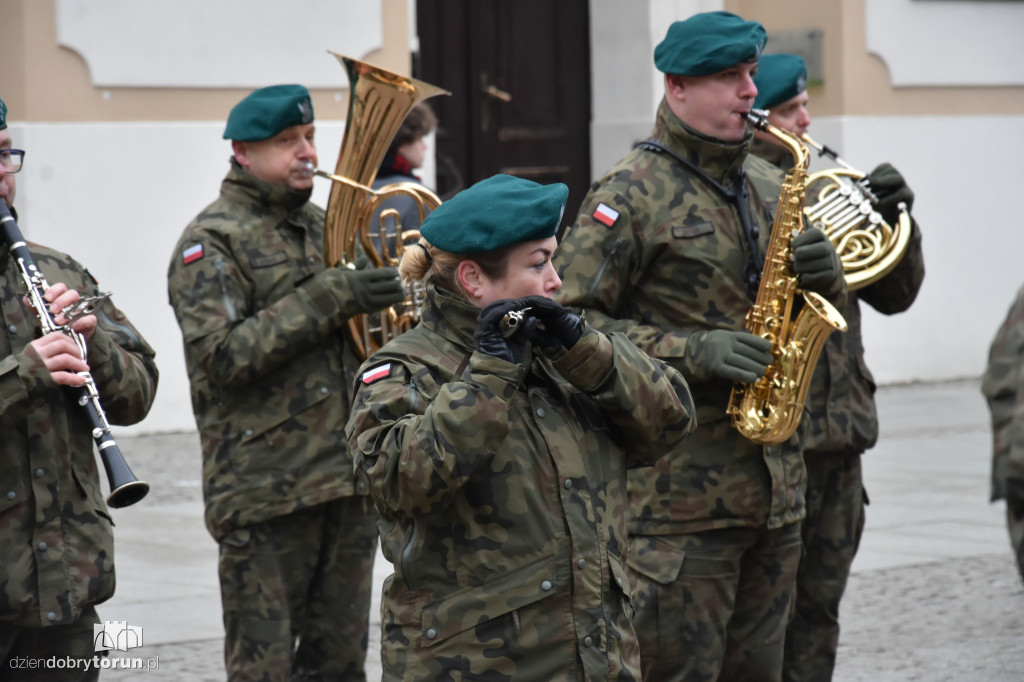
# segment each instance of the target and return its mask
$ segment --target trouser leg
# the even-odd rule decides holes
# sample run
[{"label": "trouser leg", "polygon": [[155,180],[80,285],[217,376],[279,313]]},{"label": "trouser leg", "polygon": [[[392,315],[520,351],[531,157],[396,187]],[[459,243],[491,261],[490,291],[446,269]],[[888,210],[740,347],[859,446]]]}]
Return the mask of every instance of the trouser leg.
[{"label": "trouser leg", "polygon": [[[776,682],[780,679],[784,631],[799,558],[799,524],[791,524],[774,532],[766,529],[726,529],[658,539],[660,547],[674,547],[683,557],[678,577],[667,583],[641,573],[633,573],[636,582],[634,627],[639,637],[644,680],[663,682],[756,681]],[[640,539],[638,545],[651,539]]]},{"label": "trouser leg", "polygon": [[12,682],[94,682],[99,679],[99,661],[106,655],[106,651],[96,651],[94,640],[94,625],[100,622],[95,609],[88,606],[75,622],[65,625],[37,628],[0,624],[0,652],[3,658],[3,666],[0,670],[0,679]]},{"label": "trouser leg", "polygon": [[832,678],[840,634],[839,607],[862,535],[865,521],[864,507],[865,501],[860,454],[807,452],[805,456],[808,480],[807,515],[802,525],[803,552],[797,577],[797,594],[790,624],[787,629],[783,678],[788,682],[826,682]]}]

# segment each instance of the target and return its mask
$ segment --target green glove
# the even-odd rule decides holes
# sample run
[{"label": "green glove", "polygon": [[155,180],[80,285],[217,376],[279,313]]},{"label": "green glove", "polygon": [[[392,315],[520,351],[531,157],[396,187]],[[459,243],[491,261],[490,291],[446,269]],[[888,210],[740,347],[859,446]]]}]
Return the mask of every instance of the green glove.
[{"label": "green glove", "polygon": [[890,163],[883,163],[878,166],[868,175],[867,179],[871,190],[879,200],[875,208],[889,225],[893,226],[897,224],[900,212],[898,207],[901,202],[905,203],[908,213],[912,208],[915,196],[913,191],[908,187],[902,175]]},{"label": "green glove", "polygon": [[354,308],[363,313],[372,313],[386,308],[403,300],[405,295],[399,274],[396,268],[390,267],[359,269],[352,270],[340,267],[338,269],[345,274],[344,278],[352,295]]},{"label": "green glove", "polygon": [[705,335],[705,363],[707,372],[710,376],[727,380],[751,383],[762,377],[773,358],[770,352],[771,343],[767,340],[747,332],[724,330],[712,330]]},{"label": "green glove", "polygon": [[791,243],[792,251],[792,266],[802,288],[828,296],[834,295],[841,289],[844,276],[841,260],[826,234],[820,228],[812,227],[805,230],[794,238]]}]

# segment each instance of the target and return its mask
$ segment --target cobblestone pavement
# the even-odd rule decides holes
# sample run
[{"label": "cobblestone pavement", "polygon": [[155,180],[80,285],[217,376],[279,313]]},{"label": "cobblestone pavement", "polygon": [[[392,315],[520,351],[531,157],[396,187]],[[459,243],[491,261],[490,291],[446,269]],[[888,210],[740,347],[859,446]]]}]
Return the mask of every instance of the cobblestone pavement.
[{"label": "cobblestone pavement", "polygon": [[[834,682],[960,682],[964,681],[1017,682],[1024,680],[1024,587],[1009,550],[1002,505],[987,505],[989,441],[987,418],[975,381],[881,389],[878,395],[884,428],[879,446],[865,457],[865,478],[871,496],[865,537],[842,607],[842,633]],[[167,528],[135,528],[160,522],[132,520],[150,513],[159,521],[201,515],[199,448],[196,433],[124,437],[120,443],[134,470],[151,484],[152,490],[133,517],[132,508],[116,511],[118,531],[132,540],[118,545],[118,596],[100,608],[100,617],[123,619],[132,602],[143,607],[128,618],[148,627],[161,618],[203,618],[214,626],[198,636],[171,636],[117,656],[159,662],[159,667],[143,673],[137,670],[107,670],[101,680],[123,680],[209,682],[224,680],[216,591],[215,546],[198,522],[181,540],[202,550],[197,569],[210,578],[198,601],[170,601],[170,615],[160,616],[139,593],[161,591],[160,583],[132,587],[146,563],[158,557],[135,557],[144,551],[144,532],[166,534]],[[371,616],[372,639],[368,664],[369,679],[380,679],[376,652],[379,623],[375,606]],[[389,566],[379,558],[378,575],[387,575]],[[175,575],[159,578],[171,588]],[[907,529],[908,519],[919,522]]]}]

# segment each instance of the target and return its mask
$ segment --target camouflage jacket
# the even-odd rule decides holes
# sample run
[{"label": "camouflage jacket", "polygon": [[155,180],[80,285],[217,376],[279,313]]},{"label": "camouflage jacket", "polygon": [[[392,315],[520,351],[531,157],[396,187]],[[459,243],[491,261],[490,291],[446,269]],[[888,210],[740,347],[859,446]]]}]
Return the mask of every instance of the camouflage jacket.
[{"label": "camouflage jacket", "polygon": [[382,606],[384,679],[425,680],[447,679],[451,666],[475,673],[485,669],[508,678],[546,680],[640,680],[639,651],[630,620],[630,589],[626,572],[626,466],[648,461],[675,447],[691,429],[692,402],[680,373],[647,357],[620,335],[607,336],[588,328],[575,347],[554,362],[530,351],[519,366],[472,350],[478,309],[432,288],[421,324],[381,348],[363,367],[347,432],[359,466],[369,482],[379,512],[383,552],[395,568],[385,585]]},{"label": "camouflage jacket", "polygon": [[217,540],[231,530],[340,497],[361,494],[344,438],[352,373],[358,363],[342,339],[341,329],[355,309],[344,268],[323,267],[323,210],[309,203],[309,194],[258,180],[234,162],[221,187],[221,195],[188,225],[175,248],[168,272],[168,294],[183,336],[193,409],[202,443],[206,525]]},{"label": "camouflage jacket", "polygon": [[[594,183],[554,259],[564,283],[558,301],[585,309],[590,322],[603,331],[623,331],[643,350],[682,369],[697,404],[698,432],[669,457],[630,476],[630,494],[634,518],[629,532],[646,535],[681,533],[736,526],[775,527],[800,520],[804,513],[805,470],[795,438],[784,447],[764,447],[746,440],[733,428],[725,412],[733,383],[710,377],[701,361],[708,330],[742,330],[753,299],[747,293],[743,273],[751,255],[737,206],[712,184],[732,191],[744,187],[761,257],[766,252],[783,173],[762,160],[746,156],[752,132],[740,143],[729,144],[703,136],[679,120],[662,100],[652,138],[710,175],[710,180],[668,154],[637,147]],[[746,169],[746,183],[739,184],[741,167]]]},{"label": "camouflage jacket", "polygon": [[[860,453],[874,446],[878,436],[878,419],[874,396],[876,385],[865,361],[861,329],[860,300],[865,301],[881,314],[890,315],[906,311],[915,300],[924,278],[924,266],[920,229],[912,220],[912,234],[904,256],[892,271],[874,283],[848,293],[846,305],[840,309],[848,325],[847,333],[830,333],[813,375],[800,428],[800,438],[804,451]],[[755,140],[754,152],[783,169],[789,169],[794,159],[784,147]]]},{"label": "camouflage jacket", "polygon": [[990,408],[993,436],[993,459],[991,489],[991,500],[1010,499],[1018,503],[1024,502],[1024,286],[1018,291],[1014,301],[990,346],[988,362],[982,381],[982,392]]},{"label": "camouflage jacket", "polygon": [[[40,324],[34,311],[22,302],[27,290],[7,247],[0,254],[0,301],[3,311],[3,332],[0,336],[0,470],[4,471],[0,506],[0,622],[29,627],[72,624],[84,608],[105,601],[115,592],[112,522],[104,498],[87,410],[75,403],[71,391],[54,383],[39,354],[28,344],[39,336]],[[127,426],[143,420],[152,405],[158,382],[155,353],[121,311],[108,300],[96,312],[98,327],[88,343],[88,363],[109,423]],[[100,294],[95,278],[81,265],[63,253],[30,243],[29,250],[50,284],[62,283],[86,296]]]}]

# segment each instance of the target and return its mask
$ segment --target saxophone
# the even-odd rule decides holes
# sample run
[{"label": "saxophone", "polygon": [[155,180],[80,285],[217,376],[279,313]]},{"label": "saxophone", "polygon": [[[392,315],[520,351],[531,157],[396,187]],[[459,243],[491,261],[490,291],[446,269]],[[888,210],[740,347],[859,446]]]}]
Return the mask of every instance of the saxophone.
[{"label": "saxophone", "polygon": [[[800,290],[791,265],[791,240],[803,230],[804,201],[809,155],[807,147],[795,136],[770,124],[765,113],[754,110],[747,114],[747,121],[754,127],[779,139],[793,154],[795,163],[784,178],[756,301],[746,316],[746,330],[770,341],[773,359],[762,378],[753,383],[738,383],[733,387],[727,411],[739,432],[751,441],[764,444],[782,443],[791,436],[798,426],[812,375],[820,353],[830,333],[835,330],[846,331],[846,322],[837,309],[819,294]],[[794,304],[799,294],[805,303],[793,320]]]}]

